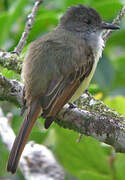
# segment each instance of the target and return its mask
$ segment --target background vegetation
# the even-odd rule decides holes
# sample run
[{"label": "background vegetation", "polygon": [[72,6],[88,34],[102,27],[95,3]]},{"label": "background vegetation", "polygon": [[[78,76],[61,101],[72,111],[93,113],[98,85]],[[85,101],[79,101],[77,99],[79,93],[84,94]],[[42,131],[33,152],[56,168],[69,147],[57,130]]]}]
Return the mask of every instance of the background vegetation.
[{"label": "background vegetation", "polygon": [[[54,124],[52,126],[48,131],[41,131],[38,126],[42,126],[43,122],[40,118],[36,127],[34,127],[32,134],[29,138],[39,143],[46,145],[51,149],[60,163],[65,169],[67,173],[66,179],[72,179],[70,175],[75,177],[79,180],[125,180],[125,154],[115,153],[112,148],[104,144],[102,144],[92,138],[84,136],[79,144],[77,144],[78,134],[72,131],[61,128]],[[111,38],[108,41],[105,49],[103,53],[103,57],[100,61],[94,77],[89,89],[92,94],[97,98],[103,100],[108,106],[125,115],[125,44],[125,18],[122,19],[121,26],[121,30],[113,33]],[[21,55],[24,56],[28,45],[32,41],[53,29],[57,24],[59,19],[67,7],[80,3],[95,8],[102,16],[105,21],[112,22],[123,5],[122,0],[77,0],[45,0],[40,7],[36,17],[34,26],[29,35],[27,43]],[[0,48],[8,51],[12,51],[18,42],[25,25],[27,14],[29,14],[33,5],[34,0],[0,0]],[[17,134],[22,119],[19,115],[20,110],[7,102],[1,102],[1,105],[6,113],[10,111],[14,114],[12,125]],[[8,152],[0,138],[0,176],[7,177],[11,175],[6,172],[6,164],[8,156]],[[20,76],[12,71],[9,71],[5,68],[0,67],[0,70],[4,76],[12,79],[16,79],[20,80]],[[17,175],[11,177],[14,179],[23,179],[23,178],[18,170]]]}]

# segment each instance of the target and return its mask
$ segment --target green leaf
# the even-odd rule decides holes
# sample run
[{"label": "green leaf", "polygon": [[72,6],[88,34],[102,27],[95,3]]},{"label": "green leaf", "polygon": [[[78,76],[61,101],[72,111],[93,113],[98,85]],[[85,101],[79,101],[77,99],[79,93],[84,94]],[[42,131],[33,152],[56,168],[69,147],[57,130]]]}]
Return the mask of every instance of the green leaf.
[{"label": "green leaf", "polygon": [[0,176],[6,175],[5,174],[5,172],[7,160],[8,153],[5,146],[2,141],[1,136],[0,139],[0,165],[1,163],[0,170]]},{"label": "green leaf", "polygon": [[8,14],[7,13],[3,13],[0,17],[0,37],[1,35],[0,42],[0,49],[2,45],[6,36],[6,32],[4,30],[6,29],[6,25],[8,17]]},{"label": "green leaf", "polygon": [[102,0],[104,1],[97,0],[93,0],[95,1],[91,1],[90,6],[92,6],[94,8],[100,13],[104,20],[107,20],[105,19],[109,20],[115,18],[115,17],[119,11],[122,7],[122,3],[118,0],[109,0],[111,1],[107,0]]},{"label": "green leaf", "polygon": [[4,23],[4,27],[3,25],[2,30],[0,30],[1,33],[2,31],[2,38],[0,40],[0,46],[4,45],[5,41],[7,40],[9,36],[13,25],[21,15],[22,14],[25,7],[28,2],[28,0],[20,0],[16,1],[12,4],[10,9],[9,10],[6,14],[4,14],[2,18],[0,16],[0,24]]},{"label": "green leaf", "polygon": [[118,87],[123,86],[125,85],[125,72],[124,74],[125,70],[125,54],[124,56],[116,59],[113,63],[116,73],[115,83],[117,87],[120,86]]},{"label": "green leaf", "polygon": [[9,70],[6,68],[4,68],[0,66],[0,71],[4,77],[5,76],[7,78],[11,79],[15,79],[20,80],[20,75],[15,73],[14,71],[10,70]]},{"label": "green leaf", "polygon": [[82,173],[81,180],[85,179],[86,180],[110,180],[113,179],[109,176],[102,175],[94,172],[90,172],[86,171]]},{"label": "green leaf", "polygon": [[42,11],[44,12],[41,11],[41,15],[40,15],[36,18],[35,23],[28,38],[28,42],[31,42],[32,41],[44,33],[49,31],[49,29],[53,29],[55,24],[55,27],[58,21],[57,14],[58,13],[54,13],[50,11],[51,12],[46,12]]},{"label": "green leaf", "polygon": [[104,99],[104,103],[109,107],[116,110],[118,112],[125,115],[125,97],[122,96],[118,96],[114,98],[108,97]]},{"label": "green leaf", "polygon": [[105,148],[99,145],[101,144],[94,139],[89,137],[85,137],[85,135],[80,142],[81,143],[76,143],[76,141],[78,138],[78,134],[72,131],[67,130],[60,128],[57,127],[56,130],[56,135],[57,137],[55,145],[55,152],[58,159],[66,170],[73,175],[83,180],[82,178],[84,177],[83,174],[84,171],[88,171],[99,174],[105,176],[109,176],[110,174],[110,169],[108,165],[107,156],[107,152],[103,150]]},{"label": "green leaf", "polygon": [[123,154],[117,153],[117,157],[114,164],[114,168],[115,172],[114,170],[115,179],[118,180],[124,180],[125,178],[125,154]]},{"label": "green leaf", "polygon": [[123,46],[125,46],[125,42],[123,37],[125,37],[125,30],[123,29],[120,30],[115,32],[114,31],[111,37],[108,41],[108,43],[106,49],[109,48],[109,51],[111,47],[116,46],[120,46],[118,45]]},{"label": "green leaf", "polygon": [[[76,0],[69,0],[71,1],[64,0],[64,6],[65,8],[69,7],[73,5],[84,4],[84,5],[88,2],[84,0],[80,0],[74,1]],[[89,1],[91,0],[87,0]]]}]

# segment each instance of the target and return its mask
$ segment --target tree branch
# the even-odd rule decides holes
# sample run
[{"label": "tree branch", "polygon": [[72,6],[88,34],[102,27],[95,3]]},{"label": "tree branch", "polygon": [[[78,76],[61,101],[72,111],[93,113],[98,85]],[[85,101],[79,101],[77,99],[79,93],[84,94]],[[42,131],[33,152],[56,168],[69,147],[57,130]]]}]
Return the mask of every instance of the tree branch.
[{"label": "tree branch", "polygon": [[21,106],[22,102],[23,90],[23,85],[19,82],[15,80],[11,80],[6,78],[0,74],[0,99],[1,101],[5,100],[13,103],[18,106]]},{"label": "tree branch", "polygon": [[27,18],[28,18],[28,20],[25,26],[24,32],[23,32],[19,42],[17,46],[14,50],[15,53],[19,55],[22,51],[24,47],[29,34],[31,29],[32,29],[33,23],[34,25],[34,20],[40,4],[44,1],[42,0],[36,0],[32,10],[31,14],[29,14]]},{"label": "tree branch", "polygon": [[22,62],[21,58],[20,58],[15,54],[14,54],[0,50],[0,65],[3,67],[9,69],[7,70],[11,70],[15,71],[15,72],[20,74],[22,67]]},{"label": "tree branch", "polygon": [[101,101],[96,100],[89,94],[84,94],[75,102],[78,106],[77,108],[69,109],[67,104],[58,115],[56,122],[57,123],[65,128],[71,129],[76,131],[82,134],[93,137],[100,141],[108,144],[113,146],[117,152],[125,152],[125,117],[117,113],[109,108]]},{"label": "tree branch", "polygon": [[[77,106],[76,107],[71,109],[68,105],[65,105],[61,111],[58,115],[56,121],[57,124],[65,128],[66,128],[77,131],[79,133],[84,134],[88,136],[91,136],[102,142],[104,142],[108,144],[113,146],[117,152],[125,152],[125,117],[117,113],[109,108],[101,101],[99,101],[93,98],[89,93],[85,93],[75,102]],[[23,85],[19,82],[14,80],[10,80],[2,76],[0,76],[0,85],[2,81],[2,86],[3,92],[1,93],[0,91],[0,99],[3,100],[7,100],[14,103],[19,106],[23,105],[22,104]],[[4,85],[9,87],[4,89]],[[8,91],[5,90],[8,89]]]}]

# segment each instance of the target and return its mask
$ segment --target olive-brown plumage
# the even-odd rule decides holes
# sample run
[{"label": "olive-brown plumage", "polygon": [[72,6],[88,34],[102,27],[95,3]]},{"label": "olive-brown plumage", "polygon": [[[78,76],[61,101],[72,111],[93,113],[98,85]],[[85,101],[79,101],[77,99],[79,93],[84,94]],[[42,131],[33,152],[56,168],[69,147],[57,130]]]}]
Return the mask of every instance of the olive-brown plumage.
[{"label": "olive-brown plumage", "polygon": [[102,51],[103,45],[103,41],[101,37],[103,29],[118,29],[117,26],[110,25],[102,22],[100,15],[92,8],[80,5],[78,6],[73,6],[69,8],[61,19],[59,24],[56,29],[52,32],[35,41],[29,46],[28,51],[23,64],[22,72],[22,76],[24,84],[25,90],[25,97],[27,109],[27,112],[21,127],[13,145],[8,162],[7,170],[15,174],[20,157],[32,128],[40,114],[45,118],[45,128],[48,128],[54,120],[56,116],[61,109],[68,101],[72,101],[79,97],[83,91],[87,88],[95,70],[98,61]]}]

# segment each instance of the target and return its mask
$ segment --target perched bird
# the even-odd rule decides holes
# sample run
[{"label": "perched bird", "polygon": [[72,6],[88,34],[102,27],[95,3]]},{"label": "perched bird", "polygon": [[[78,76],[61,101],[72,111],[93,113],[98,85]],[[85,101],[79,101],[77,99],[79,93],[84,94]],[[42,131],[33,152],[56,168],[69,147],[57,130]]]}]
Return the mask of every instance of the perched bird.
[{"label": "perched bird", "polygon": [[8,161],[7,170],[15,174],[17,167],[18,163],[21,155],[30,133],[36,121],[40,114],[45,118],[45,128],[49,128],[52,122],[55,120],[56,116],[64,105],[68,102],[72,102],[78,98],[84,91],[88,86],[91,79],[94,73],[100,56],[101,56],[104,43],[102,38],[102,34],[105,29],[110,29],[115,30],[120,28],[115,25],[103,22],[101,17],[97,11],[90,7],[86,7],[82,5],[72,6],[69,8],[67,10],[61,18],[57,27],[53,31],[31,43],[24,61],[22,71],[22,78],[24,83],[26,104],[27,108],[27,112],[18,134],[14,142]]}]

